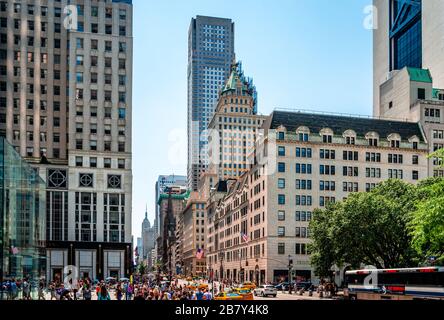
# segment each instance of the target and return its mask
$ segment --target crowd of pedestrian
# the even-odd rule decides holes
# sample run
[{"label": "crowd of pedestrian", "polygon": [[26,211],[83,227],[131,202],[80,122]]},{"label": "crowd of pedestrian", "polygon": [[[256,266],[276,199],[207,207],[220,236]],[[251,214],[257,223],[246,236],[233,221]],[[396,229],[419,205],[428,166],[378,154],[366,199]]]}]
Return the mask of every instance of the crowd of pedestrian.
[{"label": "crowd of pedestrian", "polygon": [[100,301],[113,300],[133,300],[137,301],[146,300],[213,300],[213,294],[208,286],[203,288],[199,287],[192,287],[187,284],[179,284],[178,280],[170,281],[151,280],[145,279],[139,282],[121,281],[117,282],[97,281],[92,281],[88,277],[72,284],[72,281],[68,284],[58,281],[53,281],[46,285],[44,280],[40,280],[37,284],[32,285],[28,279],[20,280],[13,279],[4,282],[2,286],[2,292],[6,294],[6,299],[11,300],[30,300],[34,299],[43,300],[92,300],[95,293],[95,299]]}]

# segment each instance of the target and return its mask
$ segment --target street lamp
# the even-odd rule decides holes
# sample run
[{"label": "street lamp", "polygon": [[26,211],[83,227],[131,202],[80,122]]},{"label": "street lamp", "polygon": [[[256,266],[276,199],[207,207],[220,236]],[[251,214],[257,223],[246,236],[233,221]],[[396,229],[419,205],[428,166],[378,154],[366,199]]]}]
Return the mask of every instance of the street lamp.
[{"label": "street lamp", "polygon": [[222,283],[224,276],[223,262],[225,255],[223,251],[221,251],[219,255],[220,260],[221,264],[220,269],[220,279]]},{"label": "street lamp", "polygon": [[288,258],[289,263],[288,264],[288,276],[289,290],[289,294],[293,293],[292,292],[292,288],[291,287],[292,281],[291,276],[293,265],[293,260],[291,255],[289,255]]}]

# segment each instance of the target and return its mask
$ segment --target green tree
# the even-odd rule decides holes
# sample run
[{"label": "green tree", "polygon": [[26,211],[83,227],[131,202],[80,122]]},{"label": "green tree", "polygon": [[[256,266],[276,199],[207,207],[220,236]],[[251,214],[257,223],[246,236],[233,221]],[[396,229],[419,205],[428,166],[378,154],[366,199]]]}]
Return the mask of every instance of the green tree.
[{"label": "green tree", "polygon": [[340,205],[340,203],[337,204],[330,205],[324,210],[316,209],[313,213],[313,219],[310,225],[311,234],[315,235],[312,242],[309,246],[311,254],[311,262],[314,267],[316,274],[321,277],[329,277],[331,268],[335,261],[335,250],[332,240],[331,227],[333,224],[333,215]]},{"label": "green tree", "polygon": [[436,257],[438,265],[444,263],[444,179],[440,178],[429,179],[420,184],[418,187],[421,198],[416,205],[416,209],[413,213],[410,227],[412,238],[412,245],[420,257],[422,264],[432,257]]},{"label": "green tree", "polygon": [[138,271],[140,275],[144,275],[146,273],[147,269],[147,268],[144,262],[142,261],[143,262],[139,263],[138,267]]},{"label": "green tree", "polygon": [[417,196],[415,186],[403,182],[399,180],[389,180],[382,183],[369,193],[353,193],[345,201],[330,206],[323,210],[316,211],[310,226],[313,241],[310,247],[312,255],[311,262],[319,276],[323,276],[333,265],[342,266],[347,263],[357,268],[362,264],[371,265],[381,268],[407,267],[414,261],[415,253],[411,246],[411,236],[407,226],[412,218],[411,214]]}]

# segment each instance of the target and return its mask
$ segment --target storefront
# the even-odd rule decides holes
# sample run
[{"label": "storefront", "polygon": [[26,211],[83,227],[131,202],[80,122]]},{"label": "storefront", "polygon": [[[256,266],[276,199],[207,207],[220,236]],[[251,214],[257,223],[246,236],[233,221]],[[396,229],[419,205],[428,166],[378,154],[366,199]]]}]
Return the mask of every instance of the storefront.
[{"label": "storefront", "polygon": [[47,249],[47,277],[49,281],[63,281],[65,269],[67,267],[75,268],[76,276],[80,279],[102,280],[111,277],[118,279],[123,278],[129,278],[132,271],[132,267],[131,244],[119,243],[104,243],[82,242],[48,242]]}]

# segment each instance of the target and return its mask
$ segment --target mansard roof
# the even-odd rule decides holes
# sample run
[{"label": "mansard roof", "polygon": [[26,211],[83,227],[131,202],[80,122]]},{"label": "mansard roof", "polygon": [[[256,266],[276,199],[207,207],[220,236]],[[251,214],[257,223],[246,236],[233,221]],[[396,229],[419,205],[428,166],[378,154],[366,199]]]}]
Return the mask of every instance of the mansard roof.
[{"label": "mansard roof", "polygon": [[287,131],[291,131],[295,132],[299,127],[304,126],[309,127],[311,134],[318,133],[325,128],[329,128],[333,131],[335,135],[341,135],[348,130],[352,130],[356,133],[358,138],[364,139],[369,132],[375,132],[379,134],[380,138],[386,138],[390,135],[396,133],[400,135],[402,140],[407,141],[413,136],[417,136],[421,143],[425,141],[421,128],[419,123],[409,122],[397,120],[390,120],[352,116],[348,116],[329,114],[322,114],[294,111],[295,112],[283,111],[274,111],[269,118],[264,124],[264,129],[277,129],[280,127],[285,127]]}]

